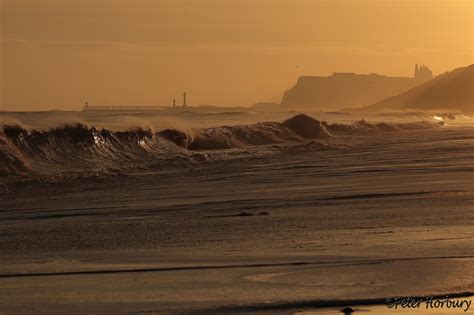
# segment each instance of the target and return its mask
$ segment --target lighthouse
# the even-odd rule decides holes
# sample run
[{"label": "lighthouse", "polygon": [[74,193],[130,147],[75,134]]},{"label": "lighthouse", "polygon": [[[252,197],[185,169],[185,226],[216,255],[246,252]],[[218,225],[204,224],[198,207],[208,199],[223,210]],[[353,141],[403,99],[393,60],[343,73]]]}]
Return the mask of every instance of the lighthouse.
[{"label": "lighthouse", "polygon": [[183,107],[187,107],[187,95],[185,91],[183,94]]}]

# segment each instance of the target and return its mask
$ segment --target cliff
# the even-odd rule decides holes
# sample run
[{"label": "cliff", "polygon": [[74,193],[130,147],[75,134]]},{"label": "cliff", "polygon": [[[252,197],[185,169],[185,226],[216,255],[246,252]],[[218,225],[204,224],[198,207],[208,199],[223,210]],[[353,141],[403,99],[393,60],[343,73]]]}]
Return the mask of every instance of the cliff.
[{"label": "cliff", "polygon": [[351,73],[335,73],[329,77],[305,76],[299,78],[296,85],[289,90],[285,92],[281,104],[288,108],[300,108],[318,110],[338,110],[344,108],[350,108],[368,106],[390,97],[404,92],[422,83],[419,79],[400,77],[389,77],[376,74],[363,75]]},{"label": "cliff", "polygon": [[423,110],[439,110],[443,109],[450,110],[459,110],[466,114],[474,114],[474,64],[467,67],[459,68],[441,75],[434,79],[397,96],[391,97],[368,107],[368,109],[375,110],[385,110],[389,109],[402,110],[408,109]]}]

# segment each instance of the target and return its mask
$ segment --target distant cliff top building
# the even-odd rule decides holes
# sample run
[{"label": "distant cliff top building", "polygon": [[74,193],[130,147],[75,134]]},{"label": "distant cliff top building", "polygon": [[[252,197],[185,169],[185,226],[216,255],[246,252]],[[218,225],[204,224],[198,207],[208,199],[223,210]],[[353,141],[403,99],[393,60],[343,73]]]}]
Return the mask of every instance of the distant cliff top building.
[{"label": "distant cliff top building", "polygon": [[398,95],[411,89],[432,79],[433,75],[432,71],[425,65],[417,65],[415,67],[415,72],[414,77],[390,77],[374,73],[367,74],[345,73],[334,73],[328,77],[316,76],[303,76],[299,78],[295,86],[285,92],[281,104],[287,107],[322,110],[338,110],[344,108],[369,106],[390,97]]},{"label": "distant cliff top building", "polygon": [[414,77],[416,81],[421,82],[425,82],[431,80],[433,77],[433,72],[425,65],[420,65],[416,64],[415,66],[415,70]]}]

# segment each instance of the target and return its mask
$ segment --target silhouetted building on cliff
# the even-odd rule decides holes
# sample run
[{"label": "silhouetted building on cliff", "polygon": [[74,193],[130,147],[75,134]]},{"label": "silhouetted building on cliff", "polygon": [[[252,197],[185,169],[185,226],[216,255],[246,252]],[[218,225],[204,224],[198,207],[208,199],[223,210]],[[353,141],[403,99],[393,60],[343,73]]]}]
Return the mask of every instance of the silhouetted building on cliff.
[{"label": "silhouetted building on cliff", "polygon": [[415,66],[415,70],[414,77],[416,81],[421,82],[423,83],[432,79],[433,78],[433,74],[431,70],[425,65],[420,65],[416,64]]},{"label": "silhouetted building on cliff", "polygon": [[[438,76],[431,80],[412,89],[394,97],[388,98],[370,107],[370,110],[380,111],[391,110],[415,110],[447,112],[455,112],[460,111],[468,115],[474,115],[474,64],[469,66],[456,69]],[[430,71],[425,74],[427,79],[432,72]]]},{"label": "silhouetted building on cliff", "polygon": [[291,108],[300,108],[318,110],[338,110],[344,108],[368,106],[376,103],[389,97],[400,94],[432,79],[432,72],[425,66],[416,65],[414,78],[404,77],[389,77],[373,73],[365,75],[350,73],[334,73],[330,76],[326,77],[316,76],[303,76],[299,78],[296,85],[284,93],[281,105]]}]

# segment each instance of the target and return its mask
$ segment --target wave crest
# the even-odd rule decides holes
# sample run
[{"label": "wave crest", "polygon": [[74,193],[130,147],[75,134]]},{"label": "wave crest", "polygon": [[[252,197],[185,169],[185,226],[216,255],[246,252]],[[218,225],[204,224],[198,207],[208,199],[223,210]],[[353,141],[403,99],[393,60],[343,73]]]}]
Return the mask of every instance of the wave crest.
[{"label": "wave crest", "polygon": [[178,130],[167,129],[157,134],[174,143],[179,146],[184,147],[190,150],[216,150],[238,148],[249,146],[254,146],[274,144],[289,142],[296,142],[311,139],[329,139],[331,136],[324,126],[317,120],[304,114],[300,114],[287,120],[282,123],[276,122],[265,122],[248,125],[224,126],[199,130],[191,134],[187,134]]},{"label": "wave crest", "polygon": [[[300,114],[281,122],[264,122],[248,125],[225,126],[195,130],[188,132],[172,129],[168,129],[155,133],[148,129],[139,128],[126,131],[115,131],[90,127],[80,123],[53,128],[47,131],[27,130],[20,126],[4,126],[0,134],[0,176],[18,175],[31,173],[42,174],[102,172],[111,173],[148,169],[154,170],[170,166],[181,167],[183,163],[197,163],[226,156],[225,150],[231,149],[240,152],[245,152],[250,147],[266,146],[270,145],[279,147],[274,152],[306,152],[331,148],[327,141],[339,135],[355,135],[435,128],[441,125],[428,122],[406,123],[380,123],[372,124],[363,120],[350,125],[321,122],[307,115]],[[324,146],[319,144],[325,140]]]}]

